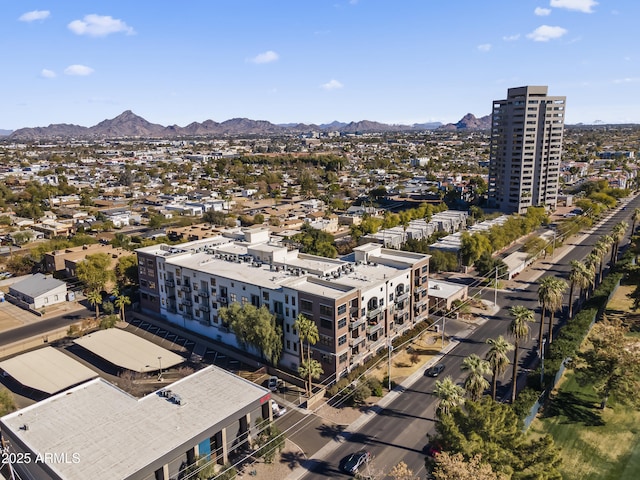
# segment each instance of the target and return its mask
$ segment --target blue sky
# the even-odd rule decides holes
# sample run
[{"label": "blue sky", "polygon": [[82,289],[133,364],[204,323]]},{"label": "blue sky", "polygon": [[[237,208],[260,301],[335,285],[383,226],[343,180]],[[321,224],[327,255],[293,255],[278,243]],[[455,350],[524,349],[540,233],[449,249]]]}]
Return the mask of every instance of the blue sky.
[{"label": "blue sky", "polygon": [[0,97],[0,128],[10,129],[68,123],[90,126],[129,109],[152,122],[167,125],[244,117],[278,123],[374,120],[389,123],[454,122],[470,111],[477,116],[489,114],[492,100],[504,98],[509,87],[525,85],[549,85],[549,94],[567,96],[567,123],[640,122],[640,42],[637,32],[640,7],[639,0],[286,0],[90,1],[4,1],[0,1],[0,48],[2,52],[2,87]]}]

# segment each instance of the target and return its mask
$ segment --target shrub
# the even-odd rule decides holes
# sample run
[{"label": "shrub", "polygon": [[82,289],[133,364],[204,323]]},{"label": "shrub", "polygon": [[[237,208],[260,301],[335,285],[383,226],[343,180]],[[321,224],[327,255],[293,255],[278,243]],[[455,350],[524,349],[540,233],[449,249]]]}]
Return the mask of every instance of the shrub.
[{"label": "shrub", "polygon": [[382,384],[377,378],[373,377],[366,378],[366,382],[373,396],[380,397],[384,396],[383,395],[383,389]]}]

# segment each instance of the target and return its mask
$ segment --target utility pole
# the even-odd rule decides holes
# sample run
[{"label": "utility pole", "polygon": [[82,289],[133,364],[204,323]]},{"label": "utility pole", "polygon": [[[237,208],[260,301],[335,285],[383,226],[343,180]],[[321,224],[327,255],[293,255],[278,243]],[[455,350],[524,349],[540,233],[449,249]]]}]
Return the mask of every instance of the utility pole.
[{"label": "utility pole", "polygon": [[544,385],[544,354],[546,341],[546,337],[542,339],[541,358],[541,368],[540,381],[541,389],[543,389]]},{"label": "utility pole", "polygon": [[391,354],[393,350],[392,340],[389,336],[387,340],[388,350],[388,387],[389,393],[391,390]]}]

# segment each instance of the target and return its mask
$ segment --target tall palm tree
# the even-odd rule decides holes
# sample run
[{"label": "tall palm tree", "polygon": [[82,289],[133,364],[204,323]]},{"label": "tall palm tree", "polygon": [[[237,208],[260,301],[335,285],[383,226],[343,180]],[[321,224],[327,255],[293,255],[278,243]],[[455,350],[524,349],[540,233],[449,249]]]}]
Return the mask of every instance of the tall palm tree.
[{"label": "tall palm tree", "polygon": [[584,258],[583,262],[585,266],[589,276],[590,280],[590,284],[587,290],[588,297],[596,285],[596,275],[599,261],[597,256],[593,251]]},{"label": "tall palm tree", "polygon": [[538,347],[540,356],[542,354],[542,346],[543,342],[545,317],[549,304],[554,302],[556,294],[554,287],[554,283],[555,277],[545,276],[539,281],[538,294],[538,300],[541,307],[541,311],[539,335],[539,343]]},{"label": "tall palm tree", "polygon": [[597,283],[598,285],[602,283],[602,276],[604,260],[606,254],[609,250],[609,245],[605,241],[605,240],[602,236],[594,245],[592,252],[597,256],[599,261],[598,276]]},{"label": "tall palm tree", "polygon": [[95,306],[96,320],[98,320],[99,316],[99,307],[102,302],[102,297],[101,293],[97,290],[90,290],[87,295],[87,299],[91,305]]},{"label": "tall palm tree", "polygon": [[123,322],[125,319],[125,308],[126,306],[131,304],[131,299],[127,296],[123,294],[118,294],[114,302],[115,306],[119,309],[120,313],[120,317]]},{"label": "tall palm tree", "polygon": [[489,381],[483,376],[491,373],[491,367],[488,361],[480,358],[477,354],[472,354],[465,358],[461,366],[461,370],[469,372],[463,386],[470,395],[472,400],[476,401],[480,399],[483,393],[489,386]]},{"label": "tall palm tree", "polygon": [[461,405],[464,403],[464,396],[465,392],[463,388],[456,384],[449,375],[441,381],[439,380],[435,382],[434,394],[439,400],[439,401],[436,411],[438,415],[448,415],[451,409]]},{"label": "tall palm tree", "polygon": [[633,213],[632,216],[632,222],[631,235],[634,235],[637,222],[640,220],[640,207],[636,207],[638,208],[635,208]]},{"label": "tall palm tree", "polygon": [[[304,357],[303,350],[303,342],[306,342],[307,346],[307,356],[306,361],[307,365],[311,365],[311,345],[315,345],[319,340],[319,334],[317,325],[313,321],[302,314],[298,314],[295,322],[294,327],[298,332],[300,343],[300,351],[301,361]],[[308,379],[307,392],[308,396],[311,396],[312,384],[311,368],[307,368],[306,370],[308,374],[306,378]]]},{"label": "tall palm tree", "polygon": [[620,241],[622,240],[627,229],[629,225],[623,221],[616,224],[613,228],[612,232],[613,242],[613,246],[611,260],[611,264],[615,265],[617,261],[619,246]]},{"label": "tall palm tree", "polygon": [[528,337],[530,332],[529,322],[535,322],[535,316],[533,311],[521,305],[517,305],[510,308],[510,314],[514,317],[509,327],[509,332],[514,338],[514,355],[512,379],[512,395],[511,402],[514,403],[516,398],[517,388],[518,351],[520,341]]},{"label": "tall palm tree", "polygon": [[308,387],[307,394],[310,398],[311,394],[311,383],[312,379],[318,379],[324,372],[320,362],[314,359],[304,360],[299,367],[298,372],[301,377],[308,379]]},{"label": "tall palm tree", "polygon": [[549,320],[548,339],[549,345],[553,340],[553,325],[555,314],[558,310],[562,310],[563,301],[564,295],[568,287],[567,283],[562,279],[554,278],[553,285],[553,289],[555,296],[551,298],[548,304],[549,316]]},{"label": "tall palm tree", "polygon": [[606,253],[612,248],[613,242],[613,237],[610,235],[603,235],[600,239],[601,242],[605,251],[602,256],[599,268],[599,282],[602,283],[603,269],[604,269]]},{"label": "tall palm tree", "polygon": [[580,293],[580,297],[581,297],[583,289],[589,286],[590,282],[590,278],[589,273],[585,265],[577,260],[570,261],[571,270],[569,274],[570,289],[569,292],[569,318],[573,318],[573,296],[577,288]]},{"label": "tall palm tree", "polygon": [[515,347],[510,343],[501,335],[496,339],[487,339],[485,342],[491,346],[485,358],[489,363],[492,370],[492,399],[496,401],[497,383],[497,378],[505,373],[510,362],[507,353]]}]

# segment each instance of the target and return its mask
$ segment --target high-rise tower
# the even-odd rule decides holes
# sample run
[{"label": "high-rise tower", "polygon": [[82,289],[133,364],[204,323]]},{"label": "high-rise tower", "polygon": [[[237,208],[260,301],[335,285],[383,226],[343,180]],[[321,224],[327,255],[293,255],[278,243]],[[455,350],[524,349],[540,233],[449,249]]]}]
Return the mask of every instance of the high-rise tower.
[{"label": "high-rise tower", "polygon": [[489,196],[490,204],[506,213],[525,213],[529,206],[543,206],[553,211],[556,206],[559,187],[559,176],[564,126],[566,97],[547,96],[547,86],[526,86],[508,89],[507,99],[493,101],[489,177]]}]

